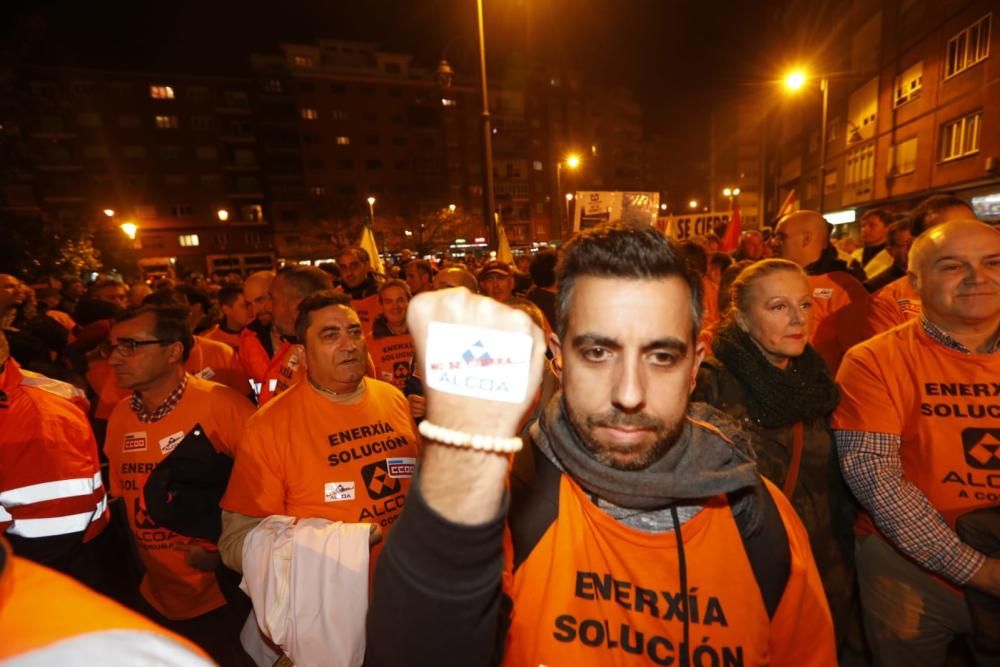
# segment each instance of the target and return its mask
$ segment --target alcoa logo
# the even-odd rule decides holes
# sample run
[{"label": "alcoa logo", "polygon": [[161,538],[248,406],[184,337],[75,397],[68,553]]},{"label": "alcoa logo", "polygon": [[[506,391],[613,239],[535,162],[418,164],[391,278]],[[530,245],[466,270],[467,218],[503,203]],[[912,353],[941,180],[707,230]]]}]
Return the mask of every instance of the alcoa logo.
[{"label": "alcoa logo", "polygon": [[532,339],[530,335],[449,323],[431,322],[428,331],[428,342],[425,366],[427,384],[433,389],[449,393],[484,399],[517,403],[523,400],[527,392],[527,379],[531,360]]}]

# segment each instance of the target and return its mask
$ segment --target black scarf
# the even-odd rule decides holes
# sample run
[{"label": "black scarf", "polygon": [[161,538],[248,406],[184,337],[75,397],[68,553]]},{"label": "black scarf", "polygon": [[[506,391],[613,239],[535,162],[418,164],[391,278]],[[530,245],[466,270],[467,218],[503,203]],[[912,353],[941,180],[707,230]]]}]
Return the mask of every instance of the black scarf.
[{"label": "black scarf", "polygon": [[749,335],[732,321],[719,330],[712,344],[713,354],[739,382],[742,387],[750,418],[767,429],[791,425],[804,420],[824,417],[834,410],[839,402],[839,391],[824,361],[811,345],[807,345],[802,355],[792,359],[786,369],[777,368],[767,360]]},{"label": "black scarf", "polygon": [[531,426],[530,435],[537,446],[588,492],[620,507],[642,510],[664,509],[679,500],[702,499],[752,486],[757,482],[756,466],[749,456],[712,431],[686,420],[681,436],[660,460],[641,471],[625,471],[611,468],[597,461],[583,443],[569,420],[560,391],[554,395],[537,421]]}]

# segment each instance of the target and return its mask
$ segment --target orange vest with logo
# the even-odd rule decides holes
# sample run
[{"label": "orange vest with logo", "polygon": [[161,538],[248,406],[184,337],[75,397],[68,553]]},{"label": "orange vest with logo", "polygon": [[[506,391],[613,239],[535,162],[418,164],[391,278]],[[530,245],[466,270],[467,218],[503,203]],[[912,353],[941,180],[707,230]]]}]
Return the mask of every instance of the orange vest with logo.
[{"label": "orange vest with logo", "polygon": [[[71,578],[28,560],[11,555],[7,543],[0,541],[0,548],[5,552],[0,564],[0,661],[18,657],[35,659],[42,665],[45,648],[76,637],[93,636],[98,643],[103,632],[134,631],[134,644],[138,656],[148,647],[148,638],[152,635],[166,639],[177,652],[170,655],[159,655],[163,665],[209,664],[204,652],[189,641],[162,628],[146,618],[93,591]],[[120,651],[124,643],[119,642],[115,645]]]},{"label": "orange vest with logo", "polygon": [[[832,419],[832,428],[900,435],[900,452],[904,474],[928,499],[953,530],[958,516],[976,509],[1000,506],[1000,354],[965,354],[948,348],[929,337],[918,319],[880,335],[849,352],[837,377],[843,397]],[[860,516],[856,529],[860,533],[875,532],[869,515]]]},{"label": "orange vest with logo", "polygon": [[402,510],[415,468],[419,442],[406,399],[392,385],[366,378],[366,390],[360,401],[354,404],[336,404],[324,397],[306,381],[299,383],[258,411],[249,422],[225,495],[220,504],[226,510],[249,516],[284,515],[303,518],[317,518],[354,523],[375,523],[386,529],[394,522]]},{"label": "orange vest with logo", "polygon": [[686,651],[693,665],[830,665],[836,663],[831,621],[805,533],[786,500],[766,481],[787,529],[792,562],[788,583],[773,619],[769,617],[732,512],[724,495],[712,498],[700,512],[681,527],[685,563],[690,646],[683,646],[685,592],[680,589],[680,566],[676,532],[647,533],[624,526],[595,505],[575,482],[563,474],[560,481],[558,516],[517,570],[511,572],[512,550],[508,532],[504,590],[514,601],[503,664],[530,667],[540,665],[613,666],[685,664],[680,655]]},{"label": "orange vest with logo", "polygon": [[351,301],[351,308],[357,313],[362,326],[362,330],[366,336],[370,336],[374,323],[375,318],[382,313],[382,309],[380,299],[378,293],[364,298]]},{"label": "orange vest with logo", "polygon": [[843,355],[853,346],[867,339],[870,335],[870,297],[862,284],[848,273],[837,271],[808,277],[813,302],[810,342],[827,364],[832,373],[836,373]]},{"label": "orange vest with logo", "polygon": [[305,354],[304,349],[301,345],[283,341],[281,346],[270,361],[262,380],[258,400],[258,406],[263,406],[273,398],[301,380],[305,371]]},{"label": "orange vest with logo", "polygon": [[141,422],[126,400],[117,405],[109,420],[104,450],[109,462],[111,493],[123,498],[139,556],[147,569],[139,588],[142,595],[158,612],[173,620],[193,618],[225,604],[214,573],[197,570],[186,563],[183,547],[190,545],[213,546],[203,540],[185,537],[155,524],[146,513],[143,491],[148,475],[176,446],[196,424],[200,424],[217,450],[233,457],[243,436],[244,426],[255,410],[248,400],[225,386],[190,376],[184,394],[173,410],[160,420],[149,424]]},{"label": "orange vest with logo", "polygon": [[390,383],[402,391],[409,375],[410,367],[415,350],[412,337],[408,334],[400,336],[389,336],[378,339],[368,339],[368,350],[374,366],[375,378]]}]

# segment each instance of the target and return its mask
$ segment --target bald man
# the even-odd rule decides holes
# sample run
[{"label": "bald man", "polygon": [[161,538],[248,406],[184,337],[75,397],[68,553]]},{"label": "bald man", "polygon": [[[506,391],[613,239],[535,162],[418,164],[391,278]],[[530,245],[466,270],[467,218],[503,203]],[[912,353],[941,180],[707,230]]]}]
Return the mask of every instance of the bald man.
[{"label": "bald man", "polygon": [[970,634],[972,627],[967,606],[952,586],[966,587],[1000,597],[1000,558],[991,557],[964,542],[955,528],[966,513],[997,507],[996,473],[1000,468],[1000,402],[997,398],[1000,369],[1000,231],[976,221],[953,221],[931,228],[915,240],[908,259],[908,277],[922,302],[921,316],[857,346],[846,355],[837,378],[843,396],[832,420],[845,479],[866,511],[856,526],[858,575],[866,629],[876,665],[943,665],[948,645],[957,634]]},{"label": "bald man", "polygon": [[454,287],[464,287],[474,294],[478,292],[478,282],[476,278],[469,270],[462,267],[452,266],[443,269],[438,272],[433,281],[433,288],[436,290]]},{"label": "bald man", "polygon": [[[919,317],[921,310],[921,301],[908,276],[903,276],[887,285],[876,292],[873,299],[872,326],[875,333],[886,331],[911,319]],[[933,195],[919,204],[911,213],[909,219],[910,232],[914,239],[930,228],[953,221],[965,220],[970,221],[976,220],[975,213],[967,202],[952,195]]]},{"label": "bald man", "polygon": [[245,372],[253,383],[261,383],[276,352],[281,346],[281,338],[272,325],[272,304],[270,296],[270,288],[275,276],[274,271],[261,271],[249,275],[243,285],[243,292],[248,308],[251,321],[241,332],[238,356]]},{"label": "bald man", "polygon": [[830,226],[820,214],[814,211],[803,210],[786,215],[779,222],[771,241],[776,255],[800,265],[807,273],[813,296],[813,322],[810,343],[824,359],[832,372],[836,373],[843,356],[850,347],[868,338],[871,332],[870,318],[871,298],[860,280],[850,273],[846,263],[837,257],[837,252],[830,242]]}]

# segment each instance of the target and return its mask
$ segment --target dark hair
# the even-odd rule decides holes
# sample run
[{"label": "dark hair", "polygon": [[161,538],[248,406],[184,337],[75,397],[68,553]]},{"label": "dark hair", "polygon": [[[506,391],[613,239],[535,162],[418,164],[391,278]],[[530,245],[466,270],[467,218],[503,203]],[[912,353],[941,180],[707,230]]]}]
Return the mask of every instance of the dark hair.
[{"label": "dark hair", "polygon": [[111,287],[126,289],[127,291],[127,286],[121,282],[110,278],[106,278],[97,281],[90,285],[89,290],[90,294],[95,294],[100,290]]},{"label": "dark hair", "polygon": [[75,310],[71,314],[76,323],[81,327],[83,327],[98,321],[111,319],[122,312],[122,308],[117,304],[87,296],[84,296],[79,302]]},{"label": "dark hair", "polygon": [[867,211],[861,216],[860,220],[873,216],[878,218],[882,223],[884,225],[890,225],[893,221],[893,215],[887,210],[880,208],[875,208]]},{"label": "dark hair", "polygon": [[911,235],[915,238],[924,232],[927,228],[927,219],[941,211],[948,208],[959,207],[971,208],[970,204],[964,200],[956,196],[948,194],[937,194],[927,198],[911,211],[909,221]]},{"label": "dark hair", "polygon": [[185,319],[190,313],[190,303],[187,299],[187,296],[178,290],[174,289],[156,291],[143,298],[141,302],[142,306],[152,306],[168,308],[184,312]]},{"label": "dark hair", "polygon": [[888,227],[887,236],[890,246],[895,244],[893,243],[895,235],[903,231],[910,232],[909,220],[899,220],[894,222]]},{"label": "dark hair", "polygon": [[529,270],[533,283],[537,286],[543,288],[548,288],[553,286],[556,281],[556,265],[558,260],[558,256],[554,251],[548,250],[544,250],[539,252],[532,258]]},{"label": "dark hair", "polygon": [[243,297],[243,291],[241,286],[225,286],[220,289],[217,295],[217,299],[220,305],[223,305],[231,307],[237,300]]},{"label": "dark hair", "polygon": [[176,292],[183,295],[187,300],[190,306],[198,304],[202,306],[202,312],[207,315],[212,307],[212,302],[210,297],[202,290],[190,285],[182,284],[175,287]]},{"label": "dark hair", "polygon": [[[576,278],[583,276],[592,276],[634,280],[679,277],[688,287],[691,299],[693,338],[697,339],[702,319],[702,290],[701,279],[688,265],[672,241],[650,225],[630,225],[619,222],[610,222],[588,229],[574,236],[563,246],[556,269],[558,291],[556,299],[557,329],[560,338],[565,335]],[[626,284],[621,289],[629,289]]]},{"label": "dark hair", "polygon": [[707,273],[708,267],[708,257],[707,252],[704,246],[696,241],[692,240],[683,240],[677,244],[676,249],[684,258],[692,270],[703,276]]},{"label": "dark hair", "polygon": [[413,266],[418,271],[426,275],[428,279],[433,278],[433,270],[431,265],[428,261],[421,259],[414,259],[409,261],[406,265],[407,268]]},{"label": "dark hair", "polygon": [[312,312],[332,306],[343,306],[351,308],[351,301],[348,295],[329,289],[312,293],[300,302],[295,323],[295,333],[299,342],[304,344],[306,339],[306,333],[310,324]]},{"label": "dark hair", "polygon": [[339,259],[346,254],[351,253],[361,262],[365,264],[370,264],[370,257],[367,251],[359,246],[347,246],[340,250],[337,256],[338,262],[339,264]]},{"label": "dark hair", "polygon": [[708,262],[709,266],[719,269],[720,275],[733,264],[734,260],[729,254],[722,252],[714,252],[709,255]]},{"label": "dark hair", "polygon": [[194,344],[194,338],[187,320],[187,315],[183,309],[166,305],[157,305],[147,304],[144,299],[143,305],[126,310],[115,317],[116,323],[132,320],[147,314],[153,315],[154,323],[152,334],[159,340],[180,342],[182,346],[182,361],[187,361],[191,350]]},{"label": "dark hair", "polygon": [[298,297],[304,298],[314,293],[332,288],[332,281],[330,275],[318,268],[293,264],[285,266],[277,273],[277,277],[282,278],[296,293]]}]

